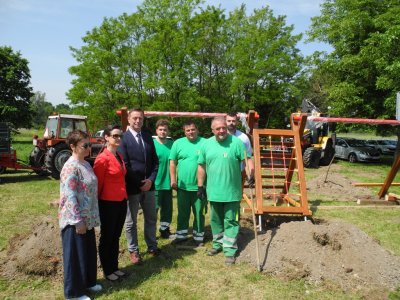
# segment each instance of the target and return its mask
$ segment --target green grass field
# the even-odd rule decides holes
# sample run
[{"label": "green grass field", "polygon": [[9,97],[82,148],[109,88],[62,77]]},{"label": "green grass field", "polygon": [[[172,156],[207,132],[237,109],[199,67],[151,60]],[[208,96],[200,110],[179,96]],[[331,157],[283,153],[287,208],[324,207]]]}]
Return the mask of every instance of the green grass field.
[{"label": "green grass field", "polygon": [[[299,279],[286,281],[258,272],[253,265],[239,264],[232,267],[226,267],[222,256],[208,257],[203,249],[188,251],[178,251],[166,240],[159,240],[161,249],[170,257],[154,257],[144,256],[144,265],[134,267],[130,265],[126,251],[119,262],[131,275],[126,279],[117,284],[109,284],[100,273],[98,278],[105,288],[100,294],[96,295],[95,299],[302,299],[366,299],[356,292],[344,292],[333,283],[316,286]],[[57,209],[48,204],[58,198],[59,190],[59,182],[53,179],[40,177],[27,171],[16,171],[1,175],[0,193],[0,255],[4,260],[9,239],[18,234],[29,233],[33,225],[46,216],[57,217]],[[384,247],[395,254],[400,256],[400,210],[396,209],[391,210],[375,208],[360,208],[358,209],[343,209],[317,210],[313,217],[327,219],[341,219],[356,225],[377,241]],[[63,288],[61,280],[47,277],[10,278],[0,276],[0,299],[63,299]],[[340,160],[346,173],[356,176],[362,182],[375,181],[388,172],[390,166],[385,163],[381,165],[361,164],[352,165]],[[27,131],[14,138],[13,147],[22,155],[29,155],[31,147],[27,142],[34,133]],[[142,251],[146,249],[143,240],[142,220],[140,216],[139,221],[140,244]],[[206,248],[211,248],[210,235],[207,216],[207,237]],[[390,299],[400,299],[400,289],[390,294]],[[306,170],[307,179],[312,177],[314,170]],[[122,236],[120,249],[125,249],[125,240]],[[173,224],[175,226],[176,214],[175,212]],[[341,205],[334,202],[329,205]],[[310,202],[316,199],[310,198]]]}]

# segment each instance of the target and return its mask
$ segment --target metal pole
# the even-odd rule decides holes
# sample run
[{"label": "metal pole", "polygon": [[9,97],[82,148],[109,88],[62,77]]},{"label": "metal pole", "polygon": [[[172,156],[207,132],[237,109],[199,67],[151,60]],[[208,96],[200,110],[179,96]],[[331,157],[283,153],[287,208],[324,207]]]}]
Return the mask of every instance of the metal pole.
[{"label": "metal pole", "polygon": [[[251,204],[252,214],[253,224],[253,228],[255,236],[256,249],[257,269],[260,273],[262,271],[262,267],[260,261],[259,244],[258,240],[258,236],[257,229],[255,212],[254,203],[253,188],[250,186],[249,185],[250,190]],[[250,171],[248,167],[248,160],[246,151],[244,151],[245,162],[246,172],[249,176],[250,172]]]}]

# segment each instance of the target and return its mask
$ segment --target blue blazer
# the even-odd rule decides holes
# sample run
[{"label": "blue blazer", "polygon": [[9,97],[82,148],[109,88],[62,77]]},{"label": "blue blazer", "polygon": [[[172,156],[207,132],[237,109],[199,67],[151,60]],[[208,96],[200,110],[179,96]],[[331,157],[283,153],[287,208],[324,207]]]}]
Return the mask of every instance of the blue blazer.
[{"label": "blue blazer", "polygon": [[123,157],[127,171],[125,179],[128,196],[131,195],[141,193],[140,187],[142,184],[141,180],[149,179],[153,182],[151,190],[154,190],[154,183],[157,175],[159,163],[152,137],[148,132],[141,131],[142,139],[144,143],[145,151],[145,155],[143,155],[143,151],[138,147],[140,147],[136,139],[128,129],[123,135],[122,141],[118,149],[118,151]]}]

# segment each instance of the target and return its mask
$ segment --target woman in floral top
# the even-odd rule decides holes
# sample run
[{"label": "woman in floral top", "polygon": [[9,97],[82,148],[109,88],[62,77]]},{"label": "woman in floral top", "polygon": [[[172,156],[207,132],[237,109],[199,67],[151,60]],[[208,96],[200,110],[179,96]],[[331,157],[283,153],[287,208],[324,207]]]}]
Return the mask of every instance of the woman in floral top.
[{"label": "woman in floral top", "polygon": [[79,130],[75,130],[68,134],[66,142],[70,147],[72,151],[72,156],[68,159],[63,168],[60,175],[60,192],[59,223],[61,230],[63,252],[64,274],[64,294],[67,299],[73,298],[75,299],[86,300],[91,299],[85,295],[87,290],[92,291],[98,291],[102,289],[101,285],[96,284],[97,276],[97,257],[96,242],[94,228],[100,225],[97,194],[97,179],[90,164],[83,159],[89,154],[91,143],[90,145],[88,134]]}]

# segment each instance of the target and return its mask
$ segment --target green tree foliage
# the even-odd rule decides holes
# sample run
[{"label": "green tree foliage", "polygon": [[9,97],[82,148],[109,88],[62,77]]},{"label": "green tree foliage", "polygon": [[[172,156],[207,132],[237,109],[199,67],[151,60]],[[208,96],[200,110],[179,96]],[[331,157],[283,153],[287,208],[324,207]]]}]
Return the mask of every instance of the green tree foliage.
[{"label": "green tree foliage", "polygon": [[73,114],[73,110],[69,105],[62,103],[61,104],[57,104],[54,108],[54,111],[61,114]]},{"label": "green tree foliage", "polygon": [[202,7],[200,0],[145,0],[138,8],[137,12],[130,15],[124,14],[117,18],[104,19],[100,27],[94,29],[83,38],[84,45],[81,49],[71,48],[72,52],[78,64],[70,68],[70,73],[75,75],[68,97],[81,113],[89,116],[89,120],[99,119],[114,119],[116,108],[139,106],[147,110],[174,111],[199,111],[210,112],[241,111],[252,109],[260,111],[265,124],[270,115],[275,117],[273,125],[284,125],[284,115],[296,108],[293,83],[297,81],[301,67],[302,59],[296,46],[301,36],[292,34],[293,27],[286,25],[285,18],[281,16],[275,17],[269,8],[260,9],[247,16],[244,4],[227,16],[221,8],[212,6]]},{"label": "green tree foliage", "polygon": [[31,116],[29,108],[30,104],[30,99],[33,94],[30,85],[30,72],[27,60],[23,58],[19,52],[14,52],[11,47],[3,46],[5,47],[0,47],[0,120],[6,122],[12,123],[15,128],[30,127],[31,123]]},{"label": "green tree foliage", "polygon": [[[310,33],[310,39],[329,43],[333,48],[331,54],[315,55],[314,60],[316,67],[312,76],[313,83],[326,98],[328,103],[332,106],[332,112],[339,116],[374,118],[394,118],[395,112],[395,102],[396,92],[400,91],[400,52],[399,48],[400,34],[400,0],[326,0],[322,6],[321,15],[312,19],[312,25]],[[317,88],[313,91],[318,94]]]},{"label": "green tree foliage", "polygon": [[31,98],[30,111],[31,109],[32,115],[32,124],[34,128],[43,128],[46,124],[48,116],[53,114],[52,113],[54,112],[54,108],[52,104],[51,103],[46,101],[46,94],[41,92],[36,92]]},{"label": "green tree foliage", "polygon": [[44,128],[47,122],[48,116],[55,114],[74,114],[73,109],[68,105],[63,103],[59,104],[54,107],[52,103],[46,101],[46,94],[39,91],[38,90],[31,98],[30,110],[32,113],[32,123],[34,128]]}]

